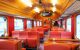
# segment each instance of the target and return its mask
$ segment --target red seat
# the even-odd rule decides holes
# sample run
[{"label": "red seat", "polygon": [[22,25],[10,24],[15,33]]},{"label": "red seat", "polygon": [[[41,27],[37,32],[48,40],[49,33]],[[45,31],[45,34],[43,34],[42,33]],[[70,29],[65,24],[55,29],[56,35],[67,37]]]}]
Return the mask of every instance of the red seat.
[{"label": "red seat", "polygon": [[39,35],[40,38],[44,38],[44,32],[42,31],[38,31]]},{"label": "red seat", "polygon": [[62,28],[58,28],[58,31],[64,31],[66,30]]},{"label": "red seat", "polygon": [[40,38],[44,38],[44,29],[41,27],[37,29],[37,30],[39,34]]},{"label": "red seat", "polygon": [[28,32],[26,31],[20,31],[19,34],[19,39],[27,39],[28,35]]},{"label": "red seat", "polygon": [[20,40],[26,45],[27,45],[27,38],[28,36],[27,31],[12,31],[12,37],[14,38],[15,37]]},{"label": "red seat", "polygon": [[71,32],[69,32],[63,31],[65,32],[61,32],[61,38],[72,39],[72,36]]},{"label": "red seat", "polygon": [[39,43],[39,36],[37,31],[32,31],[28,32],[28,38],[27,39],[28,47],[32,47],[31,48],[37,47],[37,46]]},{"label": "red seat", "polygon": [[20,39],[25,45],[26,47],[27,43],[28,33],[27,31],[20,31],[19,34],[19,38],[17,39]]},{"label": "red seat", "polygon": [[50,34],[50,36],[48,37],[53,38],[61,38],[61,34],[62,33],[58,32],[51,31]]},{"label": "red seat", "polygon": [[26,48],[22,48],[22,50],[26,50]]},{"label": "red seat", "polygon": [[8,40],[2,39],[0,39],[0,50],[21,50],[21,42],[18,40],[10,40],[6,39]]},{"label": "red seat", "polygon": [[44,46],[44,50],[71,50],[71,47],[69,45],[65,44],[59,44],[55,43],[51,43],[49,44],[45,44]]},{"label": "red seat", "polygon": [[50,30],[54,31],[58,31],[58,27],[54,27]]},{"label": "red seat", "polygon": [[21,31],[12,31],[12,37],[15,38],[19,38],[19,32]]},{"label": "red seat", "polygon": [[44,26],[43,27],[45,32],[47,32],[50,28],[50,26],[46,25]]},{"label": "red seat", "polygon": [[31,31],[31,29],[29,28],[24,31]]}]

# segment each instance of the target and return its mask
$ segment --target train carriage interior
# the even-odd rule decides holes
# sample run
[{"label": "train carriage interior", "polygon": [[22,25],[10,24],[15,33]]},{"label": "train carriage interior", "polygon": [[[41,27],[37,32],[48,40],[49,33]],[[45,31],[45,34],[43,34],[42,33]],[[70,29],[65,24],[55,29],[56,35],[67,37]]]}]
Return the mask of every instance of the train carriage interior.
[{"label": "train carriage interior", "polygon": [[80,0],[0,0],[0,50],[80,50]]}]

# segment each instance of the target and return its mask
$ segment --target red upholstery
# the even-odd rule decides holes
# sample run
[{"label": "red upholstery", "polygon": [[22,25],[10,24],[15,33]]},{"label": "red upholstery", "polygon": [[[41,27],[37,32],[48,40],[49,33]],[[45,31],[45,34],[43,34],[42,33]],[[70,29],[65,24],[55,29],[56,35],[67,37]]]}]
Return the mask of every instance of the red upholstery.
[{"label": "red upholstery", "polygon": [[44,38],[44,29],[41,27],[37,29],[37,30],[39,34],[40,38]]},{"label": "red upholstery", "polygon": [[27,39],[28,47],[34,48],[35,46],[36,48],[39,42],[39,36],[37,31],[31,31],[29,32],[28,33],[28,38]]},{"label": "red upholstery", "polygon": [[50,27],[48,25],[44,25],[46,26],[43,26],[45,32],[49,30]]},{"label": "red upholstery", "polygon": [[62,28],[58,28],[58,31],[64,31],[66,30]]},{"label": "red upholstery", "polygon": [[73,47],[72,48],[72,50],[78,50],[76,49],[80,46],[76,44],[73,44],[69,46]]},{"label": "red upholstery", "polygon": [[42,31],[38,31],[39,35],[40,38],[44,38],[44,32]]},{"label": "red upholstery", "polygon": [[50,38],[61,38],[61,34],[62,33],[58,32],[51,31],[50,34]]},{"label": "red upholstery", "polygon": [[22,48],[22,50],[26,50],[26,48]]},{"label": "red upholstery", "polygon": [[54,27],[50,30],[54,31],[58,31],[58,27]]},{"label": "red upholstery", "polygon": [[33,29],[30,30],[32,31],[37,31],[37,28],[33,28]]},{"label": "red upholstery", "polygon": [[17,40],[10,40],[0,39],[0,50],[21,50],[21,42]]},{"label": "red upholstery", "polygon": [[71,47],[69,45],[63,44],[51,43],[53,44],[44,45],[44,50],[71,50]]},{"label": "red upholstery", "polygon": [[71,32],[63,31],[51,31],[50,34],[50,38],[60,38],[65,39],[63,38],[68,39],[72,39],[72,35]]},{"label": "red upholstery", "polygon": [[15,38],[19,38],[19,32],[21,31],[12,31],[12,37]]},{"label": "red upholstery", "polygon": [[26,39],[28,36],[28,32],[26,31],[20,31],[19,34],[19,39]]},{"label": "red upholstery", "polygon": [[27,44],[28,32],[26,31],[20,31],[19,34],[19,38],[17,39],[20,39],[26,46]]},{"label": "red upholstery", "polygon": [[61,38],[72,39],[72,37],[71,32],[69,32],[63,31],[65,32],[61,32]]},{"label": "red upholstery", "polygon": [[26,46],[27,42],[27,38],[28,36],[27,31],[13,31],[12,33],[12,37],[15,37],[20,40],[24,43],[25,43]]},{"label": "red upholstery", "polygon": [[24,31],[31,31],[33,29],[30,28],[28,28]]},{"label": "red upholstery", "polygon": [[50,30],[55,31],[65,31],[65,29],[57,27],[54,27]]}]

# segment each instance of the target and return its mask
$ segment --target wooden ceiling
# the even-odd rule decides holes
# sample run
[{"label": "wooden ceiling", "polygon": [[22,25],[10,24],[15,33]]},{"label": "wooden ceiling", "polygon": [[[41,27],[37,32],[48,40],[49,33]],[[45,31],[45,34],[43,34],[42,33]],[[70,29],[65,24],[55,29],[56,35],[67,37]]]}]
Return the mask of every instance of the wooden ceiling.
[{"label": "wooden ceiling", "polygon": [[[43,5],[39,4],[39,0],[31,0],[33,4],[32,7],[27,7],[29,6],[24,5],[24,3],[23,3],[19,0],[0,0],[0,12],[4,12],[18,16],[22,16],[28,18],[34,19],[43,20],[49,18],[53,19],[54,20],[58,19],[64,12],[75,0],[56,0],[58,1],[56,5],[56,10],[57,8],[56,12],[54,12],[52,16],[48,17],[43,17],[39,14],[41,13],[37,13],[33,10],[34,8],[35,7],[39,7],[41,11],[44,11],[44,9],[51,10],[53,6],[51,3],[51,0],[42,0],[42,4]],[[43,7],[44,6],[46,7]]]}]

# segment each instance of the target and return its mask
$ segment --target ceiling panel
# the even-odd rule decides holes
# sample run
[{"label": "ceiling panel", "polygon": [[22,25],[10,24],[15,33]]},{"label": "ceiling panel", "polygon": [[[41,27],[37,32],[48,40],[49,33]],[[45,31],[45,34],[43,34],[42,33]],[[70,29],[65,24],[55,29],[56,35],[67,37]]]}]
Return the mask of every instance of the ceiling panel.
[{"label": "ceiling panel", "polygon": [[[22,16],[34,18],[38,19],[42,19],[45,18],[44,19],[48,17],[45,17],[40,16],[40,12],[38,15],[34,10],[33,12],[34,7],[39,7],[41,10],[42,11],[46,10],[44,9],[52,10],[53,5],[52,4],[50,1],[51,0],[41,0],[43,3],[41,4],[40,5],[39,0],[30,0],[33,2],[33,6],[31,7],[25,6],[24,3],[21,3],[20,0],[0,0],[0,11],[1,11],[12,14]],[[55,11],[51,17],[50,15],[51,18],[55,20],[56,19],[61,16],[62,13],[75,1],[73,0],[58,0],[58,3],[54,6],[56,6],[56,13]],[[69,10],[68,9],[68,11],[69,11]],[[37,16],[37,17],[36,18],[36,16]]]},{"label": "ceiling panel", "polygon": [[80,1],[78,1],[76,0],[64,13],[62,16],[63,18],[63,16],[66,17],[74,13],[75,13],[80,10]]}]

